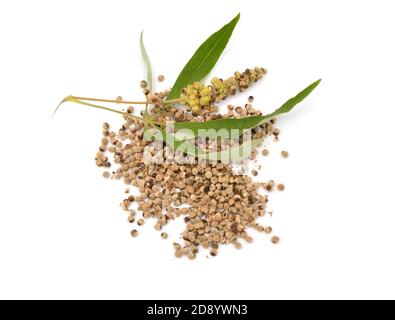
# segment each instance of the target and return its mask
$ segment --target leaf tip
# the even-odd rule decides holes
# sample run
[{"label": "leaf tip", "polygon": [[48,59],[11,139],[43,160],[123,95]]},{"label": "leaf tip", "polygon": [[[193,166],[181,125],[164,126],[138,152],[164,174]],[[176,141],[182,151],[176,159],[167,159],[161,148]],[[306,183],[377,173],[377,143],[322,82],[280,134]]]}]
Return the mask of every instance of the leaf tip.
[{"label": "leaf tip", "polygon": [[237,24],[237,23],[239,20],[241,15],[240,12],[232,19],[231,24]]},{"label": "leaf tip", "polygon": [[321,83],[322,79],[321,78],[317,80],[310,85],[310,86],[312,89],[313,90],[314,89]]},{"label": "leaf tip", "polygon": [[63,99],[62,100],[58,105],[54,111],[51,117],[52,118],[53,118],[58,110],[62,104],[68,101],[69,101],[72,96],[73,95],[70,95],[68,96]]}]

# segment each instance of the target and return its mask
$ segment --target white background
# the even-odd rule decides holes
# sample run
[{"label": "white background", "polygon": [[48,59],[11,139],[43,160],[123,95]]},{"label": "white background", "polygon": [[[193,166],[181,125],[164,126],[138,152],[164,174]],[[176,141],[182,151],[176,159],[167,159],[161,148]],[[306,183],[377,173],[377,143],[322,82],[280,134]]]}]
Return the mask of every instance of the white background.
[{"label": "white background", "polygon": [[[16,1],[0,1],[0,80],[1,162],[0,187],[0,298],[119,298],[123,299],[154,298],[258,299],[297,298],[395,298],[395,283],[394,136],[394,100],[395,50],[393,33],[395,29],[393,1],[196,1]],[[238,97],[233,103],[244,103],[250,93],[256,97],[254,105],[267,113],[318,78],[324,79],[317,90],[291,114],[281,117],[279,124],[282,133],[281,142],[270,144],[271,156],[260,160],[263,167],[261,179],[273,179],[286,184],[286,192],[270,196],[269,208],[274,211],[273,218],[264,219],[282,239],[278,246],[272,246],[267,235],[257,234],[254,243],[238,251],[230,247],[221,249],[218,257],[207,259],[203,253],[194,261],[174,258],[171,243],[182,229],[182,221],[168,229],[172,240],[163,241],[149,222],[136,240],[130,237],[130,226],[118,204],[123,198],[124,187],[120,182],[104,180],[93,160],[100,138],[102,121],[108,121],[116,126],[122,122],[116,115],[67,103],[52,120],[50,115],[60,99],[69,94],[113,98],[120,95],[127,99],[143,99],[138,85],[144,74],[138,43],[139,33],[144,28],[146,44],[156,75],[163,73],[167,80],[160,88],[171,85],[186,62],[204,39],[240,12],[241,18],[227,49],[212,74],[225,77],[238,70],[259,65],[269,69],[267,78],[244,96]],[[284,161],[278,154],[283,149],[289,150],[291,157]]]}]

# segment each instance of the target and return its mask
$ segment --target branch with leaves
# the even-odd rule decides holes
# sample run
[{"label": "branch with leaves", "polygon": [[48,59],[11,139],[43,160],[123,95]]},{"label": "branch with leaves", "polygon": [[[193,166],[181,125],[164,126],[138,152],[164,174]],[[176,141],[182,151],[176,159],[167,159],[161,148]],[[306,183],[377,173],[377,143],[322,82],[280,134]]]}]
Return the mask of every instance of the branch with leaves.
[{"label": "branch with leaves", "polygon": [[[126,118],[135,118],[144,122],[146,129],[152,128],[156,130],[155,138],[163,140],[173,148],[183,146],[188,154],[207,159],[224,156],[223,151],[217,153],[202,151],[194,145],[186,141],[198,137],[205,137],[211,139],[217,139],[220,131],[224,132],[238,130],[240,135],[247,130],[253,129],[273,118],[291,111],[294,107],[305,99],[319,84],[321,80],[315,81],[272,113],[267,115],[211,120],[201,122],[179,121],[174,123],[173,128],[176,132],[170,133],[166,132],[164,122],[155,120],[155,116],[175,105],[187,107],[191,112],[198,112],[202,109],[211,107],[237,92],[243,92],[251,83],[256,82],[267,72],[263,68],[248,69],[243,73],[237,73],[233,76],[225,80],[213,78],[209,86],[201,82],[212,70],[223,52],[240,18],[240,13],[238,15],[203,42],[182,70],[171,89],[166,94],[162,95],[153,92],[153,80],[151,63],[144,44],[143,31],[140,36],[140,47],[143,60],[147,69],[146,82],[146,101],[125,101],[121,99],[105,99],[82,97],[71,95],[63,99],[55,111],[66,102],[71,102],[120,114]],[[111,108],[96,104],[97,103],[109,103],[133,105],[144,105],[145,107],[141,117]],[[230,148],[225,152],[240,154],[241,146]],[[254,149],[261,141],[257,139],[252,142]],[[187,134],[176,134],[180,132],[187,132]],[[249,155],[245,154],[240,159],[241,159]]]}]

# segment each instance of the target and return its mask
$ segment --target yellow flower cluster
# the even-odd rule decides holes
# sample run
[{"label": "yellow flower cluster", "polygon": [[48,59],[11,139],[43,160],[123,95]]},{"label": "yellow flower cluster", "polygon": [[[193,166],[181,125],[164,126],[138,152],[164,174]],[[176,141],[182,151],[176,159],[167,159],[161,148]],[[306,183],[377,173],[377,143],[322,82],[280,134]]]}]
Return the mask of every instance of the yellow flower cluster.
[{"label": "yellow flower cluster", "polygon": [[243,72],[235,72],[233,76],[225,80],[220,79],[215,77],[211,80],[211,84],[207,86],[200,82],[196,82],[183,88],[181,96],[185,104],[189,106],[193,112],[197,112],[203,108],[226,99],[228,97],[236,94],[238,90],[241,92],[250,86],[251,83],[256,82],[266,74],[266,70],[262,68],[257,67],[253,69],[247,69]]},{"label": "yellow flower cluster", "polygon": [[195,112],[199,111],[202,107],[209,106],[212,100],[211,96],[212,94],[211,88],[200,82],[196,82],[190,85],[185,88],[183,88],[181,97],[186,105],[190,106],[191,110]]}]

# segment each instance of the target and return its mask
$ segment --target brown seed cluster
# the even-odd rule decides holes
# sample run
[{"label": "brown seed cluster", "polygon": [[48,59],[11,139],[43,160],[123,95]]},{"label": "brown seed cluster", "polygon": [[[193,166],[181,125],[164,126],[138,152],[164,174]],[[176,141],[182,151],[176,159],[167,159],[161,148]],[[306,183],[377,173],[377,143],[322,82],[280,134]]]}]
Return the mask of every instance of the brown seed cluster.
[{"label": "brown seed cluster", "polygon": [[[166,239],[170,236],[164,230],[167,224],[178,217],[185,221],[185,230],[181,233],[182,243],[174,243],[175,256],[194,259],[202,248],[207,249],[212,257],[217,255],[222,244],[233,244],[237,250],[242,248],[242,242],[251,243],[253,239],[248,232],[249,228],[268,234],[272,232],[272,228],[258,224],[257,219],[266,215],[266,207],[268,196],[259,192],[259,188],[269,192],[276,190],[276,184],[271,180],[265,183],[255,183],[249,175],[235,173],[231,165],[222,163],[188,162],[193,159],[178,154],[174,155],[167,154],[168,148],[162,144],[167,162],[151,164],[145,161],[146,152],[153,156],[157,142],[144,141],[144,123],[138,119],[125,117],[125,122],[119,130],[113,132],[107,122],[103,126],[103,136],[95,160],[97,166],[107,168],[111,167],[110,156],[115,167],[110,175],[109,170],[103,173],[103,177],[122,181],[126,184],[137,187],[140,194],[136,196],[130,194],[129,188],[125,191],[126,197],[120,205],[128,214],[128,222],[142,228],[147,218],[155,219],[154,228],[159,231],[162,239]],[[152,111],[158,121],[204,121],[223,118],[236,118],[261,113],[252,107],[253,98],[243,107],[229,105],[227,114],[219,114],[216,108],[200,110],[199,113],[194,113],[189,109],[179,109],[172,106],[164,108],[163,101],[168,92],[148,93],[148,98],[155,104]],[[253,139],[269,136],[278,137],[280,131],[273,125],[277,122],[273,119],[252,130]],[[230,140],[214,147],[206,145],[206,149],[224,150],[236,142]],[[132,237],[138,237],[138,230],[134,228],[131,232]],[[146,90],[147,82],[141,81],[141,88]],[[284,185],[278,184],[277,190],[284,191]],[[250,159],[255,159],[258,153],[254,150]],[[274,237],[270,241],[276,243],[280,240]],[[252,175],[257,176],[259,171],[253,170]],[[200,144],[200,140],[196,138],[196,146]],[[266,148],[262,154],[268,155]],[[241,75],[235,75],[239,80]],[[130,114],[135,110],[130,109]]]}]

